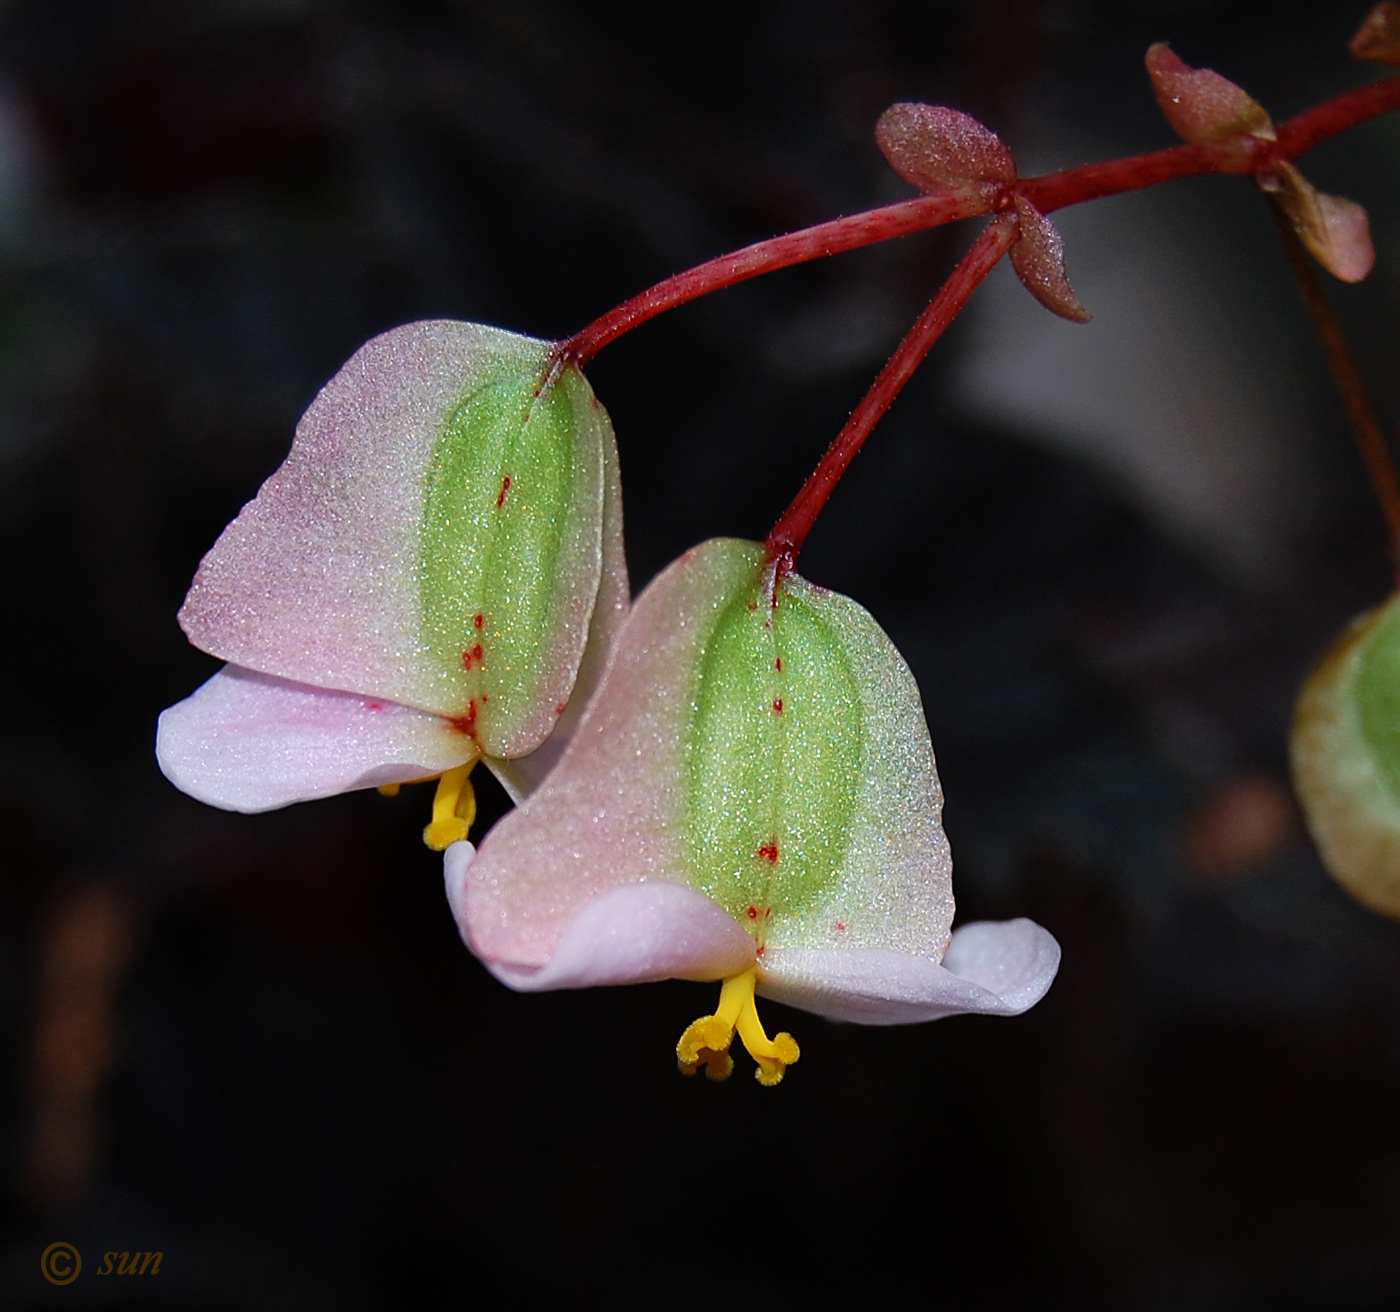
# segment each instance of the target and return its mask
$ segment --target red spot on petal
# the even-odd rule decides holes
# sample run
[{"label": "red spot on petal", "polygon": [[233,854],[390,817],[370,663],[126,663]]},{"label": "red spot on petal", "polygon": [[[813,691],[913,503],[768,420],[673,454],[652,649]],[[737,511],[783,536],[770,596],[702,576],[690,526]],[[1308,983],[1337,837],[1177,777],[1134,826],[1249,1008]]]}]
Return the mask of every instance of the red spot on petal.
[{"label": "red spot on petal", "polygon": [[833,928],[838,932],[845,932],[847,927],[845,923],[839,921],[834,923]]},{"label": "red spot on petal", "polygon": [[754,602],[749,604],[748,609],[750,612],[757,611],[758,607],[758,602]]},{"label": "red spot on petal", "polygon": [[756,907],[751,904],[746,911],[748,918],[752,921],[758,919],[758,911]]},{"label": "red spot on petal", "polygon": [[469,671],[482,662],[484,653],[482,645],[478,643],[472,649],[463,651],[462,656],[463,669]]},{"label": "red spot on petal", "polygon": [[513,484],[513,478],[508,474],[504,476],[500,492],[496,503],[497,508],[501,508]]},{"label": "red spot on petal", "polygon": [[556,715],[562,715],[566,709],[568,703],[562,702],[557,704],[556,703],[555,711]]},{"label": "red spot on petal", "polygon": [[484,615],[481,613],[477,613],[473,618],[473,625],[478,630],[482,630],[484,623]]},{"label": "red spot on petal", "polygon": [[761,958],[765,952],[765,945],[759,944],[756,950],[756,956]]},{"label": "red spot on petal", "polygon": [[376,701],[370,701],[365,704],[365,709],[371,712],[382,712],[384,708],[383,703]]},{"label": "red spot on petal", "polygon": [[773,711],[776,713],[782,713],[784,708],[783,701],[780,697],[773,702]]},{"label": "red spot on petal", "polygon": [[775,669],[781,673],[783,667],[781,657],[775,658]]},{"label": "red spot on petal", "polygon": [[758,857],[770,864],[776,864],[779,858],[779,849],[776,841],[769,841],[758,848],[757,853]]},{"label": "red spot on petal", "polygon": [[475,738],[477,714],[477,699],[471,699],[468,709],[464,715],[455,717],[447,717],[447,722],[456,730],[471,738]]}]

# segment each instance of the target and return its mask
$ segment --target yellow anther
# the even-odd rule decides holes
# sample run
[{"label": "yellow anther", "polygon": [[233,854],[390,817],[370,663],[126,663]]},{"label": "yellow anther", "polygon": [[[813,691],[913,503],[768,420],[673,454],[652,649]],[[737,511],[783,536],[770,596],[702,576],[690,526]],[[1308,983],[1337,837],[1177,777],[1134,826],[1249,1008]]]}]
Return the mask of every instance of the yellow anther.
[{"label": "yellow anther", "polygon": [[686,1029],[677,1045],[678,1066],[683,1074],[694,1075],[702,1064],[705,1068],[707,1077],[713,1080],[724,1080],[732,1073],[733,1062],[727,1051],[733,1038],[734,1030],[732,1023],[727,1023],[717,1016],[706,1016],[695,1021]]},{"label": "yellow anther", "polygon": [[683,1074],[694,1074],[702,1062],[710,1079],[725,1079],[732,1071],[733,1063],[728,1051],[736,1030],[743,1045],[757,1063],[755,1077],[761,1084],[772,1087],[782,1080],[787,1067],[799,1060],[800,1050],[790,1034],[783,1032],[769,1039],[757,1014],[755,998],[757,966],[723,981],[719,1004],[715,1014],[699,1018],[685,1030],[677,1046],[677,1058]]},{"label": "yellow anther", "polygon": [[466,838],[476,815],[476,798],[468,777],[476,763],[474,759],[465,765],[449,770],[440,776],[433,804],[432,820],[423,831],[424,843],[432,850],[443,851],[452,843]]}]

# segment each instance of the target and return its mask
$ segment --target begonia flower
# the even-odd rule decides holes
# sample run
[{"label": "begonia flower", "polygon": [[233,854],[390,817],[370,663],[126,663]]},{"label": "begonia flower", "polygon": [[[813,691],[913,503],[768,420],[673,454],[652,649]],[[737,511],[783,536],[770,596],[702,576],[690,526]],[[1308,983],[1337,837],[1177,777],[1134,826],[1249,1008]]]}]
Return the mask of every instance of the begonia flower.
[{"label": "begonia flower", "polygon": [[687,1029],[677,1050],[683,1069],[729,1073],[728,1047],[736,1028],[764,1083],[776,1083],[799,1053],[790,1035],[768,1038],[757,1018],[755,993],[835,1019],[871,1024],[923,1021],[961,1012],[1017,1015],[1041,998],[1058,968],[1059,948],[1048,932],[1027,920],[966,925],[952,933],[951,857],[940,819],[942,797],[918,691],[909,668],[870,615],[850,599],[814,586],[783,567],[758,543],[716,539],[692,551],[661,574],[634,603],[593,700],[550,777],[475,848],[465,841],[449,848],[444,862],[448,896],[465,942],[501,981],[523,991],[676,979],[723,980],[719,1009]]},{"label": "begonia flower", "polygon": [[465,836],[474,806],[467,773],[482,758],[517,799],[543,774],[576,716],[628,605],[616,447],[610,421],[577,368],[559,363],[552,344],[475,324],[432,320],[403,326],[367,342],[320,392],[298,426],[291,453],[203,559],[179,618],[193,644],[230,663],[192,695],[161,715],[157,749],[162,770],[182,790],[217,807],[252,813],[334,793],[441,776],[428,843],[439,848]]}]

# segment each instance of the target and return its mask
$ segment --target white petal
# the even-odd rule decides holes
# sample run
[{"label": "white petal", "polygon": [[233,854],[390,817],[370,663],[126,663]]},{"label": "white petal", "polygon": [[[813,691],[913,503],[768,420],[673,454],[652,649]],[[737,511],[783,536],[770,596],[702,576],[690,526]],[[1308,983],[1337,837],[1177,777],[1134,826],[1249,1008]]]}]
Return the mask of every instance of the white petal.
[{"label": "white petal", "polygon": [[477,752],[474,744],[437,717],[395,703],[307,686],[229,665],[188,698],[166,710],[160,717],[156,750],[161,770],[178,788],[201,801],[230,811],[257,812],[348,791],[432,776],[465,763]]},{"label": "white petal", "polygon": [[1030,1008],[1044,996],[1056,974],[1061,956],[1058,943],[1048,931],[1029,919],[1020,918],[1004,922],[976,922],[962,926],[955,931],[942,963],[952,973],[985,989],[1000,999],[999,1012],[1018,1014]]},{"label": "white petal", "polygon": [[877,1025],[919,1022],[962,1013],[1014,1015],[1024,1012],[1046,993],[1059,965],[1060,950],[1052,935],[1030,920],[1020,919],[1007,922],[979,922],[957,929],[942,964],[927,957],[881,949],[849,950],[770,949],[763,956],[758,991],[761,995],[832,1019]]},{"label": "white petal", "polygon": [[541,967],[525,967],[487,958],[470,936],[465,912],[467,871],[476,851],[466,842],[449,846],[445,858],[445,881],[448,899],[464,941],[502,982],[523,992],[659,981],[670,978],[714,980],[738,973],[754,963],[754,940],[732,917],[703,895],[679,885],[661,882],[614,888],[591,902],[568,928],[548,962]]}]

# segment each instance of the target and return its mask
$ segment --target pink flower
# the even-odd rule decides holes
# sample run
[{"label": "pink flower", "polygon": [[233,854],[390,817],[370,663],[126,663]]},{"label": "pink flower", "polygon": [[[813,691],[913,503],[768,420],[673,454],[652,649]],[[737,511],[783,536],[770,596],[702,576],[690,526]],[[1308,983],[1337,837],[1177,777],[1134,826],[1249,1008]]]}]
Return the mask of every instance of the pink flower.
[{"label": "pink flower", "polygon": [[438,845],[465,835],[466,771],[481,757],[519,798],[546,770],[581,703],[628,604],[616,451],[610,422],[577,368],[559,366],[551,344],[472,324],[433,320],[400,327],[366,343],[322,390],[300,423],[290,455],[204,558],[179,618],[193,643],[230,664],[161,717],[156,751],[162,768],[176,786],[211,805],[250,813],[341,792],[448,774],[450,785]]},{"label": "pink flower", "polygon": [[458,842],[446,854],[447,893],[465,941],[499,979],[518,990],[544,990],[681,978],[725,981],[718,1011],[687,1029],[677,1052],[685,1068],[728,1074],[728,1045],[735,1028],[757,1061],[760,1081],[775,1084],[798,1054],[790,1035],[768,1039],[756,1017],[755,992],[834,1019],[879,1025],[920,1021],[962,1012],[1015,1015],[1039,1001],[1056,973],[1060,950],[1051,935],[1028,920],[967,925],[952,933],[951,855],[940,822],[942,798],[917,688],[907,666],[874,620],[854,602],[785,573],[758,544],[717,539],[689,553],[658,577],[635,602],[594,698],[549,779],[474,848]]}]

